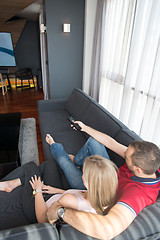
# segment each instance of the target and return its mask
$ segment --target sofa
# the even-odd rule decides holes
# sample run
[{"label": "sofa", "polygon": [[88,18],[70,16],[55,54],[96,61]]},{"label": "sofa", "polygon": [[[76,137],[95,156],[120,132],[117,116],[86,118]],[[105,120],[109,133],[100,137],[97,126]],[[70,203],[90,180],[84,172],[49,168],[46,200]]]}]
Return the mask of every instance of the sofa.
[{"label": "sofa", "polygon": [[[48,161],[55,161],[50,151],[50,146],[46,143],[45,138],[46,134],[50,133],[56,142],[62,143],[66,151],[72,154],[76,154],[81,147],[85,143],[89,136],[85,133],[78,131],[74,131],[70,126],[70,124],[66,117],[71,116],[75,119],[79,120],[92,127],[109,135],[119,142],[127,146],[134,140],[140,140],[141,138],[122,123],[99,104],[80,89],[74,89],[69,98],[67,99],[38,100],[38,114],[45,160]],[[0,196],[3,200],[0,209],[1,218],[0,223],[0,239],[14,240],[21,239],[44,239],[51,240],[49,239],[58,240],[76,240],[95,239],[80,232],[67,224],[61,224],[58,222],[52,226],[49,223],[39,224],[40,223],[30,224],[25,217],[22,208],[22,199],[19,197],[23,190],[22,186],[11,192],[9,203],[7,205],[7,193],[1,193]],[[159,239],[160,239],[160,226],[159,222],[160,218],[160,200],[158,198],[156,203],[146,208],[142,211],[128,228],[114,239],[115,240]],[[125,160],[113,152],[107,149],[107,150],[112,161],[116,163],[118,167],[122,166]],[[60,167],[56,163],[56,171],[58,172],[61,180],[61,187],[67,189],[70,187]],[[5,211],[2,210],[4,207]]]}]

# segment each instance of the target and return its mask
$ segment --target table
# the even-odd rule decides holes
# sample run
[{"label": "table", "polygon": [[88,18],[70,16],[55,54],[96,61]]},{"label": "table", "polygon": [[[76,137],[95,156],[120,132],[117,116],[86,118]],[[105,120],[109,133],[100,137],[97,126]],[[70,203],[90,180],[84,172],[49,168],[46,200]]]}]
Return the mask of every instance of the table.
[{"label": "table", "polygon": [[21,114],[19,111],[18,113],[14,113],[0,114],[0,179],[1,179],[10,172],[17,167],[20,166],[20,160],[18,146],[19,136],[20,124],[21,118]]}]

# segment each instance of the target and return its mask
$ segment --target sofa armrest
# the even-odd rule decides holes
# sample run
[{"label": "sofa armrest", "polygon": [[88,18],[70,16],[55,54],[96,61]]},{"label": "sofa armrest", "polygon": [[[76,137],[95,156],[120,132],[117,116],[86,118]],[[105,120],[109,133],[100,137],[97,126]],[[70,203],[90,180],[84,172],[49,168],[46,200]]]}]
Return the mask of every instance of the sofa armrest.
[{"label": "sofa armrest", "polygon": [[160,239],[160,227],[159,223],[160,219],[160,199],[158,196],[157,202],[143,209],[134,220],[126,230],[113,239],[115,240],[119,240],[130,239],[130,240],[139,239],[143,240]]},{"label": "sofa armrest", "polygon": [[[143,209],[127,229],[117,236],[117,237],[113,238],[113,240],[137,240],[141,239],[146,240],[151,240],[160,239],[160,227],[159,223],[160,209],[160,198],[158,198],[157,202]],[[57,227],[59,227],[59,234],[60,240],[66,240],[70,239],[79,240],[90,240],[97,239],[88,236],[75,229],[67,224],[63,224]]]},{"label": "sofa armrest", "polygon": [[39,114],[41,112],[54,111],[59,110],[63,110],[64,108],[65,102],[66,104],[67,99],[52,99],[48,100],[38,100],[37,102],[38,106],[38,110]]},{"label": "sofa armrest", "polygon": [[55,240],[59,240],[59,235],[55,225],[52,225],[48,223],[39,224],[37,223],[38,224],[33,224],[25,226],[14,228],[6,230],[0,231],[0,240],[18,240],[25,239],[29,240],[38,239]]}]

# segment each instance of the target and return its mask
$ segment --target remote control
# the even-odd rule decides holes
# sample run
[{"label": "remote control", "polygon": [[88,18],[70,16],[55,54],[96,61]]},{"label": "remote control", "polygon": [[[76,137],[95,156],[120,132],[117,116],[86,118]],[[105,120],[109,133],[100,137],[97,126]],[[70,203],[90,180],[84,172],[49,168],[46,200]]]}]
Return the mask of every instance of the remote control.
[{"label": "remote control", "polygon": [[74,123],[75,121],[73,117],[71,116],[69,117],[67,117],[67,118],[74,127],[79,131],[81,130],[81,127],[76,123]]}]

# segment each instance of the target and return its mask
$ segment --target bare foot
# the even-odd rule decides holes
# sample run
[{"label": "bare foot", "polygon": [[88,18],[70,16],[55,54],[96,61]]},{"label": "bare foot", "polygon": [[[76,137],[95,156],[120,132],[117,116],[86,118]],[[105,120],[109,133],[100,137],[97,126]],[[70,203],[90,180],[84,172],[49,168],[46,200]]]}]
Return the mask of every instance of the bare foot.
[{"label": "bare foot", "polygon": [[54,143],[55,143],[55,142],[49,133],[48,135],[47,133],[46,138],[46,142],[50,145]]},{"label": "bare foot", "polygon": [[21,182],[19,178],[16,179],[2,182],[0,182],[0,191],[3,191],[10,192],[15,188],[21,185]]},{"label": "bare foot", "polygon": [[74,155],[70,154],[69,155],[69,156],[72,162],[74,163]]}]

